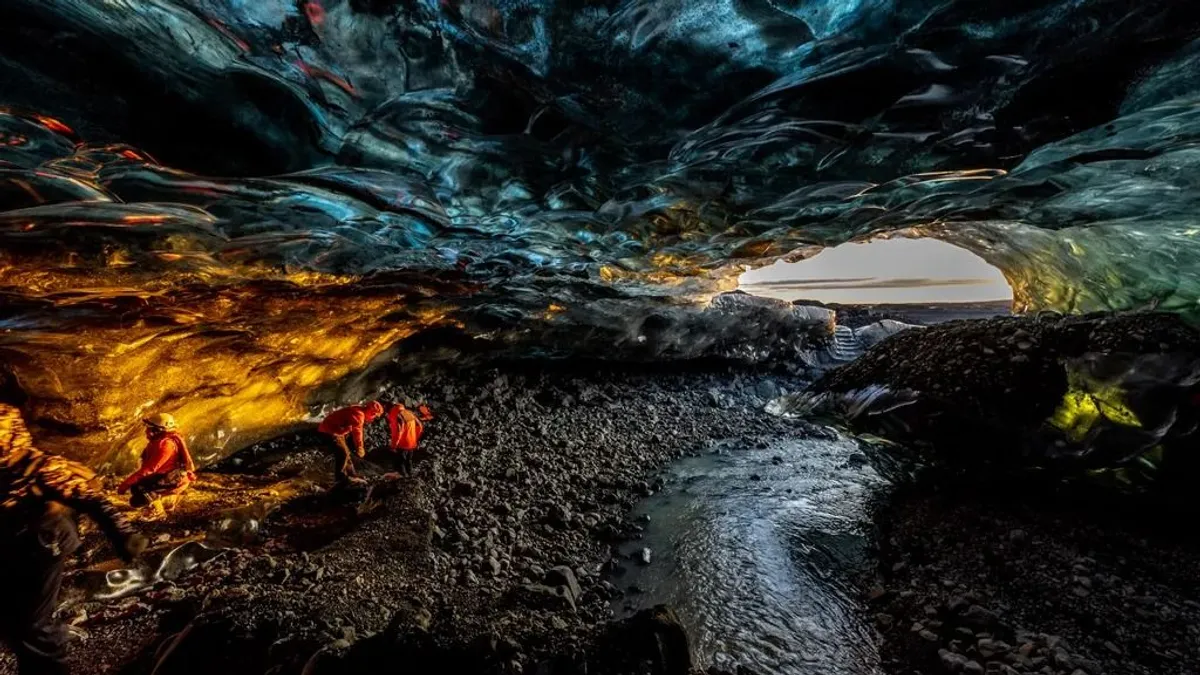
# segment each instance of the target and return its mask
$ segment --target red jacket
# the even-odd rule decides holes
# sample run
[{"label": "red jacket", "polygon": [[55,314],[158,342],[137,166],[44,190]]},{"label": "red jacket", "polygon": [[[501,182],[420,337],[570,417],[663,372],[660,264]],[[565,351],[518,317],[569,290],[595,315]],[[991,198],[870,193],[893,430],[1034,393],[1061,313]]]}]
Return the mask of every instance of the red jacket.
[{"label": "red jacket", "polygon": [[377,415],[372,415],[366,406],[350,406],[349,407],[337,410],[325,417],[318,427],[319,432],[339,437],[350,435],[354,442],[356,448],[363,448],[363,430],[365,425],[376,419]]},{"label": "red jacket", "polygon": [[195,468],[182,436],[174,432],[166,432],[150,441],[142,455],[140,468],[124,480],[119,487],[119,491],[124,491],[145,478],[155,475],[166,475],[178,469],[193,473]]},{"label": "red jacket", "polygon": [[415,451],[423,432],[423,423],[408,409],[399,405],[393,405],[387,413],[391,439],[390,446],[392,450]]}]

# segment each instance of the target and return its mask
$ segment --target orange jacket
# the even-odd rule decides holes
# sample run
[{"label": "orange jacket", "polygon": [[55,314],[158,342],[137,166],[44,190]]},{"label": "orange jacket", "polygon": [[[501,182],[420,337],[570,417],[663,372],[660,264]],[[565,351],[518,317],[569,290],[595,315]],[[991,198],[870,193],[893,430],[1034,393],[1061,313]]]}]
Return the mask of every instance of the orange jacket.
[{"label": "orange jacket", "polygon": [[375,420],[378,415],[373,413],[369,406],[351,406],[335,411],[326,416],[319,426],[317,431],[337,437],[351,436],[357,448],[363,448],[363,430],[365,425]]},{"label": "orange jacket", "polygon": [[415,451],[423,432],[423,422],[408,409],[400,405],[392,405],[387,414],[391,439],[390,446],[391,450]]},{"label": "orange jacket", "polygon": [[176,470],[188,471],[190,481],[195,468],[185,442],[180,434],[173,432],[166,432],[150,441],[142,455],[140,468],[124,480],[118,489],[122,493],[140,481],[153,475],[168,474]]}]

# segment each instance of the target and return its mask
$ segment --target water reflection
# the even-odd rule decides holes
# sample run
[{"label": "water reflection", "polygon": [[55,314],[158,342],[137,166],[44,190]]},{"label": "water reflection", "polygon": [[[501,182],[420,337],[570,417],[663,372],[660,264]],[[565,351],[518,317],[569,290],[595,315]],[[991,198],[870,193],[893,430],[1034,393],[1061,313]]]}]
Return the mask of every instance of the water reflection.
[{"label": "water reflection", "polygon": [[741,664],[763,673],[863,675],[880,672],[871,628],[861,619],[845,579],[864,562],[865,500],[884,481],[866,465],[855,440],[833,436],[829,439],[797,439],[763,449],[738,448],[681,462],[670,471],[668,488],[639,507],[639,514],[649,516],[644,539],[627,544],[622,552],[636,559],[644,547],[652,550],[649,566],[629,560],[626,573],[613,581],[623,588],[635,588],[621,603],[623,613],[664,602],[676,607],[690,632],[701,663],[732,669]]}]

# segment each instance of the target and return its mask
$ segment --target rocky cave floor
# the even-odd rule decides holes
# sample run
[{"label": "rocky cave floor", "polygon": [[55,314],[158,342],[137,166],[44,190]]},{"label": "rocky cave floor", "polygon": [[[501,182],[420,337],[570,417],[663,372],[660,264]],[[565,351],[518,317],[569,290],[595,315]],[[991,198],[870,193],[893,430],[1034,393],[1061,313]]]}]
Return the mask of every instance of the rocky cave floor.
[{"label": "rocky cave floor", "polygon": [[[443,379],[393,394],[427,400],[436,411],[414,479],[383,480],[387,467],[376,454],[360,465],[374,486],[370,492],[327,492],[329,462],[316,437],[303,433],[262,444],[209,473],[166,518],[141,523],[154,542],[149,562],[193,539],[230,547],[175,579],[149,584],[118,600],[86,600],[82,593],[115,566],[91,531],[91,553],[69,577],[63,616],[71,624],[74,673],[367,673],[380,659],[463,672],[674,673],[688,667],[667,616],[658,615],[625,636],[612,633],[612,605],[625,592],[609,582],[613,569],[638,562],[613,558],[616,544],[638,534],[629,507],[658,487],[654,477],[669,461],[721,442],[752,444],[807,432],[808,424],[763,413],[765,398],[803,383],[787,375],[743,370],[574,368],[508,368]],[[1188,525],[1161,527],[1172,516],[1102,512],[1062,500],[1031,499],[1016,487],[940,489],[917,483],[881,495],[876,508],[878,569],[862,582],[864,607],[880,630],[883,670],[890,675],[919,673],[1182,674],[1200,673],[1200,550],[1187,538]],[[379,423],[370,434],[371,447],[381,447],[386,432]],[[0,673],[15,672],[11,663],[0,657]]]},{"label": "rocky cave floor", "polygon": [[[203,478],[166,518],[140,523],[155,545],[145,558],[153,563],[189,539],[235,546],[177,578],[115,600],[86,601],[82,591],[116,566],[92,531],[92,556],[70,578],[63,614],[72,627],[71,658],[75,673],[166,673],[363,672],[381,648],[389,659],[421,660],[462,672],[530,672],[538,664],[555,672],[619,672],[637,666],[596,666],[605,638],[597,627],[612,618],[611,601],[622,592],[605,580],[616,567],[637,562],[612,559],[615,544],[637,535],[638,525],[625,519],[633,503],[655,491],[655,473],[670,461],[724,440],[749,444],[803,432],[807,423],[780,419],[762,412],[766,396],[800,384],[787,376],[724,371],[682,373],[638,368],[577,373],[553,367],[539,369],[514,368],[449,379],[395,393],[428,401],[438,418],[429,425],[414,479],[384,480],[386,457],[370,454],[359,470],[374,486],[369,494],[328,492],[329,460],[315,434],[288,436],[253,448]],[[671,672],[685,655],[656,648],[654,672]],[[370,430],[368,447],[383,447],[387,432],[382,422]]]},{"label": "rocky cave floor", "polygon": [[948,673],[1033,673],[1079,675],[1193,675],[1200,672],[1200,544],[1194,537],[1194,518],[1151,504],[1114,501],[1113,495],[1077,489],[1035,493],[1011,481],[970,482],[942,476],[905,485],[879,501],[874,510],[879,554],[875,574],[864,582],[866,604],[882,637],[884,671],[892,675]]}]

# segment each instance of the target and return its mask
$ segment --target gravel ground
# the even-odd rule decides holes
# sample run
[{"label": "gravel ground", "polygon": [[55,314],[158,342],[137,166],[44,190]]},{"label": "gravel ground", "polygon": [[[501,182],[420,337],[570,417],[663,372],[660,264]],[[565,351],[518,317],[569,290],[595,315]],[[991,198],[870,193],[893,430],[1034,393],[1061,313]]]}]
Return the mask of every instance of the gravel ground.
[{"label": "gravel ground", "polygon": [[[1171,314],[1144,314],[1017,317],[948,323],[892,336],[852,364],[828,374],[813,389],[843,393],[876,385],[917,392],[916,404],[898,410],[893,421],[882,415],[856,417],[856,425],[927,447],[924,458],[932,467],[882,500],[875,512],[879,547],[878,574],[863,585],[882,638],[885,667],[889,675],[1028,672],[1049,675],[1192,675],[1200,669],[1200,550],[1194,534],[1196,468],[1193,391],[1188,389],[1200,333]],[[1135,409],[1149,435],[1099,423],[1077,440],[1045,423],[1063,402],[1070,378],[1064,362],[1100,353],[1115,364],[1141,364],[1114,397]],[[1111,467],[1136,443],[1160,444],[1167,449],[1157,472],[1106,471],[1086,477],[1080,467]],[[1124,476],[1151,479],[1134,484],[1112,479]]]},{"label": "gravel ground", "polygon": [[[372,492],[329,492],[328,457],[312,433],[284,437],[249,450],[204,478],[196,494],[167,520],[144,524],[160,552],[217,531],[225,542],[246,534],[243,543],[184,575],[120,600],[81,602],[77,588],[95,574],[76,571],[63,615],[73,625],[72,662],[78,673],[196,673],[321,675],[372,671],[381,659],[456,673],[681,673],[688,659],[670,615],[659,612],[619,635],[610,627],[612,601],[621,592],[606,581],[607,571],[621,565],[614,546],[639,531],[627,516],[633,503],[659,489],[655,477],[669,461],[729,440],[750,444],[808,432],[806,422],[778,419],[762,411],[765,400],[802,383],[788,377],[744,370],[615,369],[599,366],[548,367],[543,364],[436,378],[388,394],[427,401],[435,412],[414,479],[383,480],[390,467],[376,453],[360,464]],[[1033,490],[1032,485],[971,483],[961,475],[922,479],[882,497],[877,510],[878,570],[863,582],[865,610],[876,618],[887,675],[1026,672],[1047,675],[1196,675],[1200,659],[1200,548],[1177,511]],[[84,564],[104,570],[104,548],[96,548]],[[371,428],[370,445],[383,445],[385,424]],[[0,674],[16,672],[0,655]]]},{"label": "gravel ground", "polygon": [[[415,478],[384,482],[380,474],[391,469],[370,454],[360,470],[375,484],[371,495],[327,492],[319,486],[300,487],[303,475],[323,475],[329,462],[313,434],[281,438],[242,454],[239,464],[251,477],[205,474],[202,484],[217,493],[253,482],[244,499],[249,502],[274,489],[281,504],[263,522],[257,539],[204,564],[183,577],[118,601],[67,603],[62,612],[75,627],[71,653],[75,672],[184,673],[345,672],[359,651],[416,630],[445,654],[484,658],[492,672],[531,672],[552,658],[580,664],[594,657],[616,588],[603,579],[618,542],[638,530],[626,517],[631,505],[656,489],[654,475],[668,462],[719,441],[739,438],[747,443],[803,432],[805,423],[778,419],[761,411],[766,398],[794,381],[748,372],[692,372],[510,367],[440,380],[391,394],[427,400],[438,417],[429,427]],[[178,545],[184,526],[172,520],[147,525],[163,550]],[[372,429],[369,442],[380,447],[387,431],[381,422]],[[186,534],[199,538],[196,513],[189,514]],[[208,530],[222,529],[223,516],[212,514]],[[642,672],[667,672],[671,665],[658,664]],[[269,507],[246,503],[245,513]],[[12,666],[0,660],[0,672],[12,673]]]},{"label": "gravel ground", "polygon": [[892,675],[956,673],[1040,673],[1047,675],[1190,675],[1200,672],[1200,547],[1186,519],[1174,520],[1160,508],[1123,503],[1106,494],[1092,495],[1075,491],[1039,496],[1007,486],[959,483],[952,489],[937,489],[923,480],[881,500],[876,511],[880,550],[877,574],[864,584],[866,599],[883,639],[882,651],[886,671]]}]

